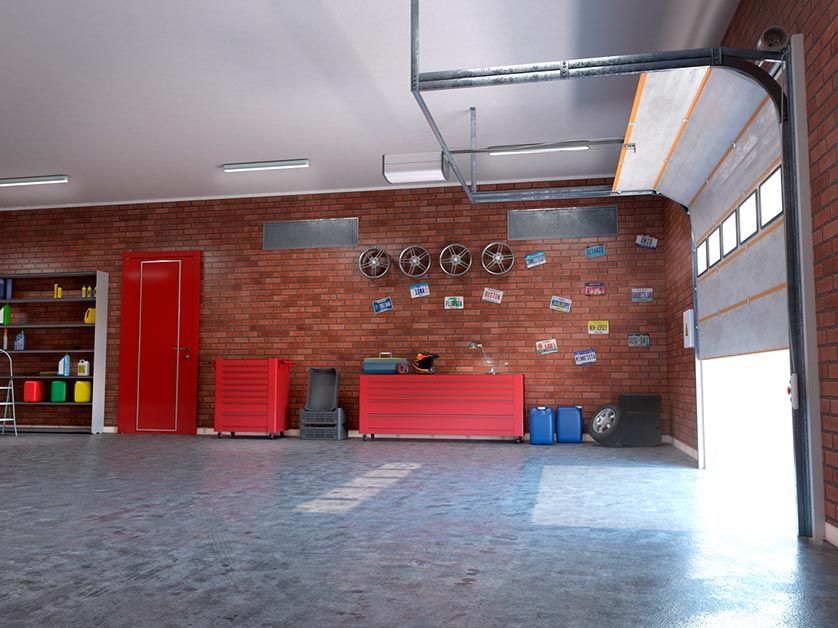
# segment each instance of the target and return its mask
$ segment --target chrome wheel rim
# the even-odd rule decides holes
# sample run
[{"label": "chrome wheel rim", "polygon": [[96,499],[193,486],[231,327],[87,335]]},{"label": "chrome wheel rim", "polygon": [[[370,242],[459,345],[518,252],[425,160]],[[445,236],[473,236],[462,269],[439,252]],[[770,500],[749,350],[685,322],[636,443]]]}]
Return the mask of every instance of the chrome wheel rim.
[{"label": "chrome wheel rim", "polygon": [[498,241],[488,244],[483,250],[481,256],[481,262],[484,269],[491,274],[496,275],[501,275],[509,272],[514,265],[515,261],[515,256],[513,251],[507,243]]},{"label": "chrome wheel rim", "polygon": [[413,245],[404,249],[399,256],[399,268],[407,277],[416,278],[423,276],[429,271],[431,264],[431,255],[425,248],[417,245]]},{"label": "chrome wheel rim", "polygon": [[596,413],[592,419],[590,429],[597,434],[604,434],[608,432],[612,429],[616,415],[615,411],[611,408],[606,408]]},{"label": "chrome wheel rim", "polygon": [[366,277],[372,279],[376,279],[382,277],[389,271],[390,265],[390,259],[388,254],[382,249],[378,247],[369,247],[360,254],[358,264],[360,272]]},{"label": "chrome wheel rim", "polygon": [[461,244],[450,244],[444,248],[440,254],[439,261],[440,266],[444,272],[450,276],[459,276],[464,274],[470,269],[472,262],[472,257],[468,248]]}]

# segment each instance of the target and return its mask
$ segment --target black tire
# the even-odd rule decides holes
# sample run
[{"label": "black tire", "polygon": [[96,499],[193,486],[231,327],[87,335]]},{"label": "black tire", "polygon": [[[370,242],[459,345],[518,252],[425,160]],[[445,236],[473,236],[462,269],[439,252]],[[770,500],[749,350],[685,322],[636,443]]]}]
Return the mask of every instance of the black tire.
[{"label": "black tire", "polygon": [[597,442],[603,444],[608,442],[619,424],[621,419],[621,410],[619,406],[610,404],[599,407],[593,414],[588,427],[588,434]]}]

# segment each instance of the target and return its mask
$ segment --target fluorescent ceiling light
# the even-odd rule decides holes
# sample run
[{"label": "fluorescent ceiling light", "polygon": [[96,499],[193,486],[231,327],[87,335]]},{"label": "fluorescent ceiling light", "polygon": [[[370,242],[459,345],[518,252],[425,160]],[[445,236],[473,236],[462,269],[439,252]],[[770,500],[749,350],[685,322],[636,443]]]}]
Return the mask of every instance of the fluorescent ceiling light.
[{"label": "fluorescent ceiling light", "polygon": [[442,182],[447,180],[448,172],[448,162],[440,151],[427,153],[383,155],[382,160],[383,177],[392,184]]},{"label": "fluorescent ceiling light", "polygon": [[288,160],[256,162],[236,163],[224,164],[223,167],[224,172],[243,172],[301,168],[306,168],[310,167],[310,161],[307,159],[294,159]]},{"label": "fluorescent ceiling light", "polygon": [[52,175],[50,176],[40,176],[13,178],[6,178],[0,179],[0,187],[28,186],[29,185],[41,185],[61,183],[69,183],[69,177],[65,175]]},{"label": "fluorescent ceiling light", "polygon": [[499,148],[496,150],[490,150],[488,155],[493,156],[513,155],[546,153],[572,151],[586,151],[590,149],[590,145],[586,142],[582,143],[573,143],[550,145],[535,145],[512,148]]}]

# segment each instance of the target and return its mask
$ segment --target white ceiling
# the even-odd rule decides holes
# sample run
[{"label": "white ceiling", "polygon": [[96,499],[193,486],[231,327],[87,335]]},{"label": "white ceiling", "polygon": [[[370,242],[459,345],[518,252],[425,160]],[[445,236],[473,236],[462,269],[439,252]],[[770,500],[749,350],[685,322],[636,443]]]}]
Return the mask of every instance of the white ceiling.
[{"label": "white ceiling", "polygon": [[[388,187],[381,174],[381,154],[435,151],[438,147],[409,90],[409,0],[142,0],[6,0],[0,22],[0,178],[57,174],[70,175],[70,184],[0,189],[0,208],[29,207],[168,199],[257,195]],[[421,71],[718,45],[738,1],[733,0],[421,0]],[[430,93],[426,97],[450,144],[464,149],[468,141],[468,106],[477,106],[480,145],[623,136],[636,83],[632,76]],[[613,175],[618,151],[602,149],[582,153],[480,158],[480,182]],[[225,174],[218,167],[225,162],[310,158],[311,169]]]}]

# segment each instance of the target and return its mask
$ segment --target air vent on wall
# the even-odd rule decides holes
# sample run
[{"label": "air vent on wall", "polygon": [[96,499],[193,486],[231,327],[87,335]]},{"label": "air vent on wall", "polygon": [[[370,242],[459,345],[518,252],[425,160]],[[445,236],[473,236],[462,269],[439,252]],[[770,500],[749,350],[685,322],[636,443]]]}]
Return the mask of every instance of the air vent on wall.
[{"label": "air vent on wall", "polygon": [[581,207],[523,210],[511,210],[507,212],[508,240],[528,240],[582,237],[613,236],[617,235],[617,208],[613,206]]},{"label": "air vent on wall", "polygon": [[263,230],[263,250],[271,250],[318,248],[353,247],[358,245],[358,218],[341,218],[335,219],[277,221],[265,222]]}]

